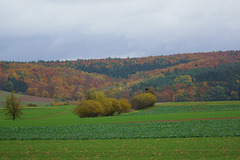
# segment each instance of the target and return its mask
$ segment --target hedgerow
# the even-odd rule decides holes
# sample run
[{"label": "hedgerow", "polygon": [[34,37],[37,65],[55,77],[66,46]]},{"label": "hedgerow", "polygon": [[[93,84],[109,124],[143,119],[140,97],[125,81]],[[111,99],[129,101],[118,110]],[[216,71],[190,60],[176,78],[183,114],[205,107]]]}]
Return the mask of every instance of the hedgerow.
[{"label": "hedgerow", "polygon": [[82,118],[87,117],[110,116],[111,116],[116,112],[120,114],[120,113],[128,111],[131,107],[131,106],[127,99],[122,99],[118,100],[114,98],[110,98],[106,97],[104,93],[99,91],[99,92],[90,93],[92,92],[90,90],[87,94],[87,99],[82,101],[81,102],[77,107],[74,112]]}]

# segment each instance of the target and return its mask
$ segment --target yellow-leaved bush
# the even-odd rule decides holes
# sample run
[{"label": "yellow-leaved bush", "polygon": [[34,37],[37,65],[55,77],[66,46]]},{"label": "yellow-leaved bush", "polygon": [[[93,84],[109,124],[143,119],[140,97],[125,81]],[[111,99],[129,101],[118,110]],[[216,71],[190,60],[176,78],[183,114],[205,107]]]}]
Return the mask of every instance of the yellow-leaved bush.
[{"label": "yellow-leaved bush", "polygon": [[155,104],[153,103],[156,103],[156,96],[151,93],[142,93],[144,94],[140,94],[133,97],[132,102],[131,102],[134,109],[143,109],[151,106]]},{"label": "yellow-leaved bush", "polygon": [[130,109],[131,109],[131,105],[128,101],[127,99],[122,99],[118,100],[115,98],[110,98],[106,97],[104,93],[100,91],[92,93],[88,92],[87,99],[80,102],[80,104],[76,107],[75,112],[78,116],[82,118],[89,117],[108,116],[114,115],[112,114],[116,113],[121,114],[121,113],[126,112]]},{"label": "yellow-leaved bush", "polygon": [[131,109],[131,105],[127,99],[122,98],[119,100],[121,111],[120,113],[125,112],[126,112]]},{"label": "yellow-leaved bush", "polygon": [[103,111],[104,111],[103,106],[99,102],[92,100],[83,100],[77,107],[75,110],[75,112],[78,116],[82,118],[89,117],[97,117],[101,115],[102,115]]}]

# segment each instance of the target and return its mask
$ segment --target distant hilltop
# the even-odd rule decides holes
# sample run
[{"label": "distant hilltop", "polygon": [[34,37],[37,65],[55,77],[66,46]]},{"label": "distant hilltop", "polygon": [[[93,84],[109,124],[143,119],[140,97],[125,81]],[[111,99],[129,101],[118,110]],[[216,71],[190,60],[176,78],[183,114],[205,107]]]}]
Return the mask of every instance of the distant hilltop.
[{"label": "distant hilltop", "polygon": [[[216,51],[218,52],[197,53],[179,54],[164,56],[153,56],[137,58],[114,58],[98,59],[67,61],[49,61],[27,62],[10,62],[4,61],[0,62],[0,89],[7,91],[13,90],[35,96],[68,100],[78,100],[84,98],[86,90],[91,89],[101,90],[111,97],[122,97],[129,98],[138,93],[144,92],[146,88],[152,87],[159,101],[180,101],[215,100],[239,99],[239,83],[240,79],[239,70],[240,51]],[[221,98],[212,97],[211,92],[215,93],[214,89],[225,93]]]}]

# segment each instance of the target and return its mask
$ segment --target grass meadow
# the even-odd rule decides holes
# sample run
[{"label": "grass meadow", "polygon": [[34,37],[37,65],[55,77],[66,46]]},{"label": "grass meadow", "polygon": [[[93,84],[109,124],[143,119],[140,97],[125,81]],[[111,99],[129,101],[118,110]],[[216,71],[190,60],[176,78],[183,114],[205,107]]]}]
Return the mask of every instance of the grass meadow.
[{"label": "grass meadow", "polygon": [[10,120],[5,117],[0,109],[0,159],[94,159],[98,158],[103,159],[197,159],[240,159],[240,101],[225,101],[223,102],[189,102],[167,103],[159,103],[152,107],[139,111],[108,117],[84,118],[80,118],[72,112],[75,106],[70,106],[52,107],[48,106],[38,107],[26,107],[23,111],[22,119],[18,119],[15,121]]}]

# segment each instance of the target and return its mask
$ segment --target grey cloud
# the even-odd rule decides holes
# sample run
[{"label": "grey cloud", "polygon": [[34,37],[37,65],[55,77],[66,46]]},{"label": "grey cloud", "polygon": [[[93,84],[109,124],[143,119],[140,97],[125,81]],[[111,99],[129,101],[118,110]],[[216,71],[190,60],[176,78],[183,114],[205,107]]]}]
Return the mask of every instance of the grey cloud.
[{"label": "grey cloud", "polygon": [[239,49],[238,43],[240,39],[240,21],[238,20],[240,1],[236,0],[213,0],[209,1],[205,0],[147,0],[117,0],[113,1],[109,0],[74,0],[70,1],[64,0],[35,0],[37,1],[25,0],[18,1],[12,0],[0,0],[0,60],[19,60],[23,61],[43,59],[45,60],[52,59],[102,58],[105,57],[125,57],[130,56],[134,57],[165,54],[185,53],[190,52],[221,50]]}]

